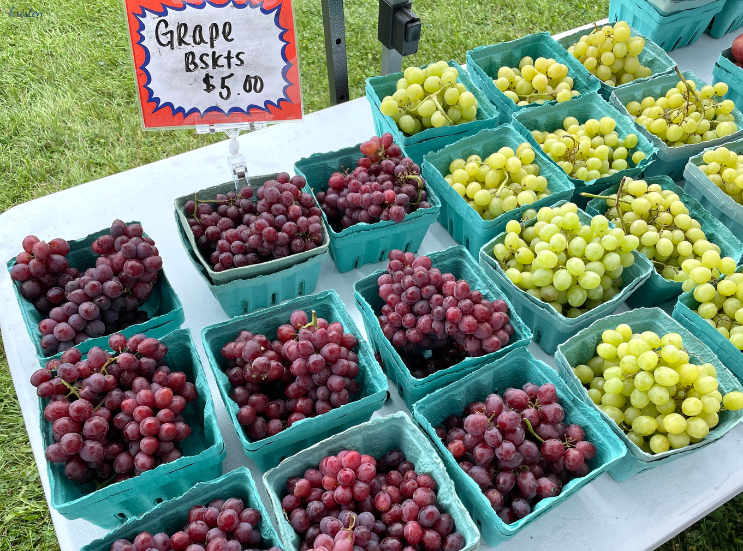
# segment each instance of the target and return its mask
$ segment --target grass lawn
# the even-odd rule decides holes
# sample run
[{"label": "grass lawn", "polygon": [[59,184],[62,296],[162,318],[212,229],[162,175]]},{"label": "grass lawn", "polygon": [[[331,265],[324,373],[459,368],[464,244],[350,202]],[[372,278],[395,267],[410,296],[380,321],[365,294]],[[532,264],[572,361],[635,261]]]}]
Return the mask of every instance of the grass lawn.
[{"label": "grass lawn", "polygon": [[[32,6],[45,12],[43,19],[18,19],[0,15],[0,212],[31,199],[222,140],[222,136],[197,136],[193,131],[141,132],[137,107],[121,0],[56,1]],[[539,31],[558,32],[606,17],[609,0],[459,0],[455,2],[414,1],[414,9],[424,23],[419,53],[405,60],[415,66],[439,59],[464,61],[467,48],[508,40]],[[58,548],[6,362],[0,346],[0,551],[53,551]],[[310,112],[329,106],[325,65],[321,7],[319,0],[295,0],[305,111]],[[377,1],[347,0],[345,10],[351,98],[363,96],[365,78],[379,73],[381,49],[376,37]],[[661,548],[665,551],[707,551],[743,548],[743,498],[736,498]]]}]

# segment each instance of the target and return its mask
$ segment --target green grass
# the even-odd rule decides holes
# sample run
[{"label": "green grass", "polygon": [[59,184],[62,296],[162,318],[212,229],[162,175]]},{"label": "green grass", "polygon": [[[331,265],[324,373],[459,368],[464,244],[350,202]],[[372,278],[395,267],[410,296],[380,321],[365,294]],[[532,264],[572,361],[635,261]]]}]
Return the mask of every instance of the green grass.
[{"label": "green grass", "polygon": [[[4,7],[0,20],[0,212],[28,200],[222,140],[222,136],[197,136],[193,131],[143,132],[140,126],[121,0],[58,0],[34,7],[44,10],[43,20],[8,18]],[[406,59],[406,64],[419,65],[439,59],[464,61],[467,48],[509,40],[538,31],[560,32],[607,16],[609,0],[459,0],[455,2],[416,0],[413,9],[424,21],[419,53]],[[57,544],[4,355],[0,351],[0,551],[55,550]],[[304,103],[306,113],[329,107],[320,0],[295,0]],[[364,96],[364,79],[379,73],[381,49],[376,39],[377,1],[346,0],[345,9],[350,97]],[[715,551],[723,549],[742,549],[743,498],[737,498],[662,547],[663,551]]]}]

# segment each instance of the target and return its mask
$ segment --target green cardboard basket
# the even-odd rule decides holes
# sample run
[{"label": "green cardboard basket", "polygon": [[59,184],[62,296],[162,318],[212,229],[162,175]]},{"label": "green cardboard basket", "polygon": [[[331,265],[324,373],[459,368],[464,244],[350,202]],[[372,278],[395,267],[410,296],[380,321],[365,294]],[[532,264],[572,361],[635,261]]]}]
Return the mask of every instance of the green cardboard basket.
[{"label": "green cardboard basket", "polygon": [[112,544],[119,539],[127,539],[131,541],[141,532],[146,531],[152,534],[164,532],[171,536],[177,531],[182,530],[187,521],[189,510],[196,505],[208,505],[212,500],[236,497],[242,500],[245,508],[249,507],[257,510],[261,513],[260,532],[264,542],[262,548],[280,547],[280,540],[264,507],[252,476],[246,467],[241,467],[209,482],[201,482],[192,487],[179,497],[160,503],[139,517],[131,519],[117,529],[85,546],[81,551],[110,551]]},{"label": "green cardboard basket", "polygon": [[[171,285],[163,269],[161,269],[151,295],[140,309],[148,313],[149,319],[145,322],[128,327],[120,332],[128,337],[140,333],[146,333],[148,337],[159,338],[179,328],[186,319],[181,302]],[[61,352],[47,357],[40,344],[40,334],[37,326],[42,320],[48,317],[37,310],[32,303],[20,295],[20,282],[12,281],[15,294],[28,334],[35,348],[37,359],[43,364],[50,359],[61,357]],[[83,271],[88,268],[95,267],[95,261],[98,256],[91,250],[91,245],[98,237],[110,233],[110,227],[80,239],[69,241],[70,251],[66,257],[70,266]],[[95,346],[107,347],[108,335],[95,338],[90,338],[76,346],[83,354]],[[8,271],[17,263],[13,258],[6,263]],[[126,224],[140,223],[137,220]]]},{"label": "green cardboard basket", "polygon": [[535,163],[539,166],[541,175],[548,179],[548,188],[553,192],[550,196],[503,214],[492,220],[484,220],[445,180],[444,175],[449,174],[449,166],[453,160],[476,154],[483,158],[506,146],[516,149],[525,139],[509,124],[493,129],[487,129],[452,144],[437,152],[424,156],[423,175],[429,185],[442,198],[439,220],[455,240],[463,244],[473,257],[477,256],[481,247],[488,241],[503,231],[509,220],[520,220],[524,212],[529,208],[538,209],[561,200],[569,200],[573,195],[574,187],[563,170],[553,164],[543,153],[539,147],[535,149]]},{"label": "green cardboard basket", "polygon": [[264,485],[268,494],[274,514],[277,520],[279,535],[286,551],[298,551],[301,540],[293,529],[282,509],[281,501],[286,492],[286,481],[292,476],[301,476],[309,468],[316,468],[323,457],[345,450],[354,450],[378,458],[390,450],[399,449],[405,454],[406,459],[414,464],[416,472],[429,474],[437,481],[437,505],[441,511],[452,515],[456,530],[465,538],[465,547],[460,551],[473,551],[480,541],[480,535],[459,498],[442,462],[428,438],[412,423],[407,414],[398,412],[384,417],[378,417],[320,442],[286,460],[263,476]]},{"label": "green cardboard basket", "polygon": [[702,441],[677,450],[671,450],[658,454],[648,454],[632,443],[616,423],[593,403],[584,387],[572,371],[572,367],[586,362],[595,356],[596,346],[600,343],[603,331],[616,328],[620,324],[629,324],[635,334],[650,330],[661,336],[672,331],[681,335],[685,348],[715,366],[719,383],[719,388],[722,393],[743,390],[741,384],[720,361],[710,348],[679,323],[659,308],[641,308],[604,318],[597,321],[561,345],[555,355],[555,359],[560,375],[568,384],[579,398],[596,409],[599,413],[626,445],[628,452],[623,459],[610,469],[611,476],[618,481],[626,480],[637,474],[668,463],[678,458],[689,454],[723,436],[743,419],[743,411],[724,411],[720,413],[720,421]]},{"label": "green cardboard basket", "polygon": [[[664,189],[670,190],[678,195],[680,199],[689,210],[691,217],[699,221],[705,234],[712,243],[719,245],[722,251],[722,256],[731,256],[738,263],[743,255],[743,244],[732,233],[729,229],[713,216],[693,197],[674,184],[672,180],[666,176],[646,177],[647,184],[658,184]],[[682,283],[667,280],[654,268],[649,278],[644,285],[629,297],[627,303],[632,308],[656,306],[681,294]],[[605,201],[600,199],[594,199],[589,202],[586,212],[592,216],[599,214],[604,215],[608,209]],[[606,196],[616,193],[618,184],[600,194]]]},{"label": "green cardboard basket", "polygon": [[[417,251],[430,225],[436,221],[441,205],[439,198],[431,191],[431,185],[426,185],[427,199],[432,207],[425,209],[419,209],[406,215],[402,222],[382,221],[371,224],[359,223],[336,232],[323,211],[322,215],[330,237],[330,254],[339,272],[344,273],[368,263],[375,263],[384,260],[390,250],[399,249],[406,251]],[[360,144],[333,152],[314,154],[297,162],[294,167],[296,174],[303,176],[307,181],[307,188],[313,194],[327,189],[330,176],[335,172],[354,169],[362,155],[359,149]]]},{"label": "green cardboard basket", "polygon": [[[713,80],[712,85],[722,81],[728,85],[728,92],[725,97],[732,100],[737,105],[743,105],[743,70],[735,64],[734,58],[732,58],[731,47],[720,52],[719,56],[712,70]],[[739,3],[736,9],[740,10],[742,22],[743,20],[743,3]]]},{"label": "green cardboard basket", "polygon": [[714,38],[721,38],[726,34],[740,28],[743,24],[743,4],[738,0],[726,0],[722,10],[715,15],[708,29],[709,34]]},{"label": "green cardboard basket", "polygon": [[[297,298],[283,304],[207,327],[202,330],[202,339],[208,360],[224,403],[246,455],[255,461],[262,471],[275,466],[285,458],[306,448],[331,435],[368,420],[374,412],[382,407],[386,399],[388,385],[385,377],[369,346],[366,342],[335,291],[329,290],[313,295]],[[276,339],[276,331],[279,326],[289,322],[290,315],[294,310],[316,311],[318,316],[326,319],[330,322],[339,321],[344,325],[344,329],[357,337],[359,343],[357,348],[359,371],[360,392],[347,404],[322,415],[302,420],[274,436],[255,441],[250,440],[236,418],[239,408],[230,396],[232,387],[222,369],[225,363],[221,355],[221,348],[236,337],[241,330],[249,330],[257,334],[264,334],[270,339]]]},{"label": "green cardboard basket", "polygon": [[469,357],[452,367],[436,372],[421,379],[414,378],[393,345],[383,334],[377,316],[381,309],[383,302],[378,293],[379,287],[376,280],[386,271],[379,270],[356,282],[354,286],[354,294],[356,305],[361,314],[372,348],[381,355],[388,377],[396,384],[399,394],[410,409],[420,399],[438,389],[444,387],[488,363],[493,362],[515,349],[528,346],[533,334],[518,316],[507,295],[490,280],[468,252],[461,246],[454,246],[427,255],[442,273],[451,272],[458,279],[465,279],[472,288],[482,292],[483,297],[491,301],[501,299],[508,303],[510,323],[516,331],[506,346],[495,352],[479,357]]},{"label": "green cardboard basket", "polygon": [[[597,93],[582,96],[561,104],[543,106],[518,112],[514,116],[514,128],[536,148],[542,149],[530,133],[535,130],[551,132],[562,127],[564,119],[570,116],[575,117],[581,124],[592,118],[598,120],[607,115],[616,121],[616,130],[621,138],[631,133],[637,134],[638,143],[633,152],[642,151],[647,156],[639,164],[613,174],[589,181],[585,181],[570,177],[568,178],[575,188],[573,201],[583,208],[588,201],[579,195],[581,192],[598,193],[628,176],[633,177],[642,173],[653,163],[655,148],[644,136],[635,129],[632,119],[605,102]],[[550,159],[553,164],[563,171],[555,162]]]},{"label": "green cardboard basket", "polygon": [[[659,138],[650,133],[644,126],[634,123],[638,131],[649,140],[657,150],[657,159],[645,172],[645,176],[668,175],[675,181],[681,179],[686,164],[689,158],[710,147],[716,147],[740,138],[743,134],[743,114],[736,108],[733,112],[738,130],[732,135],[697,144],[690,144],[678,147],[671,147],[667,145]],[[652,96],[656,98],[665,95],[666,91],[679,82],[678,74],[672,73],[655,77],[643,82],[631,83],[620,89],[615,90],[610,99],[611,104],[623,114],[631,118],[625,106],[631,101],[641,102],[645,97]],[[694,81],[699,91],[707,83],[696,77],[690,70],[682,73],[685,79]]]},{"label": "green cardboard basket", "polygon": [[428,153],[442,148],[464,137],[472,135],[486,128],[492,128],[498,125],[498,114],[494,106],[472,80],[466,70],[455,61],[451,60],[447,63],[458,70],[458,79],[475,97],[478,103],[477,116],[475,120],[457,125],[426,129],[412,136],[406,136],[397,126],[393,119],[380,113],[380,106],[384,97],[392,95],[395,91],[397,81],[403,77],[403,72],[395,73],[389,75],[372,77],[366,80],[366,97],[370,104],[375,130],[378,135],[389,131],[393,136],[395,143],[399,144],[413,161],[420,165],[423,161],[423,157]]},{"label": "green cardboard basket", "polygon": [[[508,123],[514,113],[536,107],[537,103],[519,106],[496,87],[494,82],[501,67],[518,68],[521,59],[528,55],[535,60],[539,57],[555,60],[568,66],[568,76],[574,79],[573,90],[579,91],[581,95],[597,92],[601,86],[600,80],[593,75],[575,58],[563,49],[557,41],[547,32],[528,35],[519,39],[488,46],[481,46],[467,52],[467,68],[474,82],[496,106],[499,113],[501,123]],[[556,99],[543,103],[547,105],[556,105]]]},{"label": "green cardboard basket", "polygon": [[[578,399],[550,366],[536,359],[525,348],[514,351],[495,364],[485,366],[455,383],[428,396],[415,404],[412,418],[431,438],[444,462],[462,500],[489,545],[494,547],[510,538],[531,522],[566,500],[573,494],[616,464],[626,453],[625,446],[590,406]],[[467,405],[475,401],[484,401],[489,394],[496,392],[502,395],[507,388],[521,388],[527,381],[538,385],[553,383],[557,389],[559,400],[565,411],[565,423],[578,423],[584,428],[587,440],[596,446],[597,456],[589,462],[592,471],[583,478],[575,478],[565,485],[558,496],[540,500],[533,508],[530,514],[512,524],[506,524],[495,512],[479,486],[461,468],[436,433],[435,427],[440,426],[449,415],[461,415]]]},{"label": "green cardboard basket", "polygon": [[[623,272],[624,285],[615,297],[576,318],[569,318],[560,314],[547,303],[535,298],[512,283],[494,257],[494,247],[496,243],[502,243],[506,235],[505,231],[485,245],[480,251],[480,265],[488,276],[492,280],[511,297],[519,315],[533,332],[535,342],[548,354],[553,354],[560,344],[597,320],[609,314],[615,310],[650,277],[650,273],[653,268],[649,260],[642,254],[634,251],[635,263]],[[590,222],[590,217],[579,208],[578,212],[581,222],[585,224]],[[525,222],[526,226],[530,226],[537,222],[535,218]],[[561,206],[561,202],[553,206]]]},{"label": "green cardboard basket", "polygon": [[[180,328],[159,340],[169,348],[164,360],[172,369],[185,372],[188,380],[195,383],[199,396],[197,401],[189,404],[183,414],[192,431],[189,437],[179,445],[184,455],[179,459],[127,480],[109,485],[96,491],[94,481],[83,486],[68,479],[64,473],[64,464],[47,463],[51,506],[68,520],[83,519],[104,528],[111,529],[133,517],[144,513],[162,501],[174,498],[182,494],[198,482],[210,480],[220,475],[226,453],[223,440],[218,425],[209,387],[189,330]],[[40,400],[40,426],[45,449],[54,442],[52,426],[42,415],[46,400]]]}]

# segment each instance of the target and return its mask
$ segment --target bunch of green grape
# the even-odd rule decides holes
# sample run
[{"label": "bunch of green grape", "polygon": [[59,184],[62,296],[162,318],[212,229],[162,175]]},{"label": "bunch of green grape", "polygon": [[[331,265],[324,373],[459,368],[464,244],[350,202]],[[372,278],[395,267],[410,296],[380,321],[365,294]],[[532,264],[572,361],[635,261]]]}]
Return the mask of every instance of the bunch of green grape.
[{"label": "bunch of green grape", "polygon": [[503,147],[483,160],[477,155],[472,155],[466,159],[457,159],[451,162],[449,168],[450,173],[444,177],[452,188],[485,220],[491,220],[505,213],[525,205],[529,205],[551,194],[547,179],[541,175],[539,166],[534,162],[536,155],[530,143],[522,142],[515,151],[509,147]]},{"label": "bunch of green grape", "polygon": [[557,207],[542,207],[537,214],[537,221],[532,225],[522,224],[514,220],[507,223],[504,241],[495,245],[494,256],[510,281],[515,285],[537,299],[548,303],[559,313],[569,318],[574,318],[613,298],[623,284],[622,275],[624,269],[633,265],[635,259],[632,252],[639,246],[638,236],[625,234],[621,228],[610,228],[608,219],[601,215],[592,218],[590,225],[581,223],[576,204],[567,203]]},{"label": "bunch of green grape", "polygon": [[728,195],[738,204],[743,204],[743,157],[724,147],[720,147],[715,149],[711,149],[704,152],[703,157],[704,164],[698,167],[707,177],[714,184]]},{"label": "bunch of green grape", "polygon": [[400,130],[409,135],[413,135],[425,129],[462,124],[477,119],[478,100],[461,82],[457,82],[458,70],[443,60],[421,69],[415,66],[406,68],[402,78],[398,80],[396,92],[391,96],[387,96],[381,101],[380,109],[383,114],[392,117]]},{"label": "bunch of green grape", "polygon": [[728,93],[728,86],[722,81],[713,86],[705,85],[697,92],[695,82],[684,78],[679,71],[681,80],[660,98],[646,97],[640,101],[631,101],[626,104],[626,108],[634,120],[671,147],[678,147],[688,144],[696,144],[731,135],[738,130],[733,113],[735,106],[733,101],[720,99]]},{"label": "bunch of green grape", "polygon": [[682,282],[688,279],[689,275],[680,268],[684,261],[691,259],[701,261],[705,252],[712,250],[719,255],[722,251],[718,245],[709,241],[699,222],[690,216],[689,211],[677,194],[656,184],[648,185],[647,181],[624,178],[617,193],[608,196],[582,195],[606,200],[608,208],[606,215],[617,227],[621,227],[639,238],[641,246],[640,250],[654,265],[657,272],[670,281]]},{"label": "bunch of green grape", "polygon": [[575,117],[566,117],[563,122],[563,127],[550,132],[535,130],[530,132],[544,152],[552,159],[571,177],[585,181],[589,181],[613,174],[640,163],[646,156],[641,150],[632,151],[638,145],[638,136],[632,132],[622,138],[616,130],[616,121],[607,115],[599,120],[589,119],[581,125]]},{"label": "bunch of green grape", "polygon": [[602,341],[596,348],[596,355],[585,364],[574,366],[572,371],[586,388],[592,401],[619,425],[631,441],[645,452],[655,454],[685,447],[701,440],[718,424],[721,404],[728,410],[743,409],[743,393],[735,391],[723,395],[719,392],[716,368],[694,354],[690,354],[685,350],[682,338],[678,333],[668,333],[662,336],[650,331],[635,334],[629,325],[623,324],[602,333]]},{"label": "bunch of green grape", "polygon": [[578,42],[568,48],[568,52],[581,62],[586,69],[606,84],[613,87],[631,82],[636,79],[648,77],[652,75],[651,69],[642,65],[638,57],[645,47],[645,40],[640,36],[632,36],[632,32],[628,24],[624,21],[618,21],[613,26],[607,25],[600,29],[597,27],[588,34],[581,36]]},{"label": "bunch of green grape", "polygon": [[568,74],[568,69],[567,65],[555,62],[557,60],[540,57],[535,60],[527,56],[520,60],[518,68],[502,67],[498,70],[497,77],[493,82],[499,90],[516,104],[522,106],[532,103],[542,104],[546,101],[555,100],[561,104],[581,94],[577,90],[573,90],[574,81]]}]

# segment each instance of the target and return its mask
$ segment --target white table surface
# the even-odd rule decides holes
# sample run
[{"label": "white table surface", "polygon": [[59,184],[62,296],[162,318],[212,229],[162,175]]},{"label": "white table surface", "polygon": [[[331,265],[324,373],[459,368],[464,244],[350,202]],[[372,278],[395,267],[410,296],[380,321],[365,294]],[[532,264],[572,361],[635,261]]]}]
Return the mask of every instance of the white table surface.
[{"label": "white table surface", "polygon": [[[148,234],[157,242],[167,275],[183,304],[186,316],[183,327],[190,329],[206,371],[227,453],[223,468],[225,473],[244,465],[250,468],[268,506],[258,469],[244,454],[214,382],[200,338],[201,328],[228,319],[193,267],[179,240],[173,215],[173,198],[231,179],[227,163],[228,148],[225,141],[24,203],[0,215],[0,259],[4,262],[19,252],[22,238],[31,233],[43,239],[58,237],[77,239],[106,227],[116,218],[141,221]],[[499,547],[497,551],[575,549],[586,551],[653,549],[743,490],[743,472],[738,466],[743,450],[743,426],[738,426],[722,439],[689,456],[618,484],[606,473]],[[278,125],[240,137],[241,151],[248,158],[251,175],[291,170],[296,161],[313,153],[336,150],[368,139],[374,132],[369,104],[362,98],[306,116],[303,123]],[[49,490],[44,454],[38,423],[38,400],[27,378],[38,366],[30,336],[26,331],[6,270],[0,271],[0,325],[9,365],[47,498]],[[736,32],[716,40],[705,34],[693,45],[670,53],[682,70],[691,70],[705,82],[712,82],[711,70],[720,51],[732,44]],[[332,288],[336,290],[362,332],[364,326],[353,300],[353,283],[382,266],[380,262],[340,275],[329,257],[323,264],[316,292]],[[105,531],[83,520],[69,521],[51,509],[53,521],[62,551],[77,551],[91,541],[104,535]],[[436,223],[431,226],[418,253],[429,253],[456,244],[441,225]],[[376,415],[384,415],[407,408],[390,384],[391,399]],[[554,367],[553,360],[532,343],[528,350]]]}]

